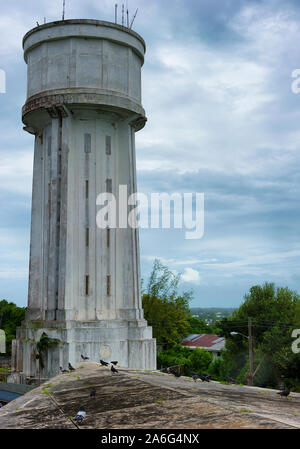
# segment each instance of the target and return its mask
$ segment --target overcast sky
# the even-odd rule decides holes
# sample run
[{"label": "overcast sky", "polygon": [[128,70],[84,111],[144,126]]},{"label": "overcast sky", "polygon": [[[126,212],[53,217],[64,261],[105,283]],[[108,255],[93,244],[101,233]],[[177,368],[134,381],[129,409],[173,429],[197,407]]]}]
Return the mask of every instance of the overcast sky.
[{"label": "overcast sky", "polygon": [[[299,170],[300,148],[300,96],[291,91],[292,71],[300,67],[300,0],[250,0],[128,0],[131,17],[139,7],[133,29],[145,39],[147,47],[146,58],[142,73],[143,103],[148,119],[146,127],[136,135],[138,188],[142,192],[203,192],[205,196],[205,231],[202,239],[186,241],[183,230],[140,230],[142,277],[147,278],[156,257],[171,269],[182,274],[181,289],[194,289],[193,306],[237,307],[251,286],[268,281],[300,291],[300,175]],[[22,130],[21,110],[26,94],[26,65],[23,59],[22,36],[37,23],[61,19],[62,0],[12,0],[1,3],[0,28],[0,68],[6,72],[7,92],[0,95],[1,150],[0,171],[0,297],[23,306],[27,305],[27,293],[33,149],[33,137]],[[114,21],[114,0],[66,0],[66,18],[86,18]]]}]

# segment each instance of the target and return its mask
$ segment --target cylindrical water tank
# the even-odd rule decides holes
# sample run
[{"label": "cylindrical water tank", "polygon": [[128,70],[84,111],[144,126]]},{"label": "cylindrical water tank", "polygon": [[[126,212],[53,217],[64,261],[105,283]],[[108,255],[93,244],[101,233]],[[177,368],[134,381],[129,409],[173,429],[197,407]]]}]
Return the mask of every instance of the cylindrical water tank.
[{"label": "cylindrical water tank", "polygon": [[[77,104],[114,109],[121,113],[131,112],[136,113],[139,117],[137,128],[142,127],[145,121],[145,115],[141,103],[141,67],[144,61],[145,45],[144,40],[136,33],[122,26],[112,23],[94,20],[69,20],[49,23],[35,28],[27,33],[23,39],[24,57],[28,67],[27,101],[23,109],[23,120],[25,125],[34,130],[39,128],[42,123],[41,113],[54,106],[67,105],[73,106]],[[39,117],[32,116],[35,111],[39,111]]]}]

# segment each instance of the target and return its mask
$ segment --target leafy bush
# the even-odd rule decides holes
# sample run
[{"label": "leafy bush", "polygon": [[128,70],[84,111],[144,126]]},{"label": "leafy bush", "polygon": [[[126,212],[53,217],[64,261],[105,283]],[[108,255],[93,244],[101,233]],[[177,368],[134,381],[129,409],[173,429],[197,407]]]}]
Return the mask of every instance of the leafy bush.
[{"label": "leafy bush", "polygon": [[11,344],[12,340],[16,338],[16,329],[20,326],[22,322],[25,318],[25,308],[18,307],[17,305],[11,302],[10,303],[3,299],[0,303],[0,329],[4,329],[6,336],[6,353],[9,354],[11,353]]},{"label": "leafy bush", "polygon": [[168,350],[161,352],[158,356],[158,366],[164,368],[171,367],[169,366],[183,365],[184,367],[185,374],[188,375],[192,372],[199,372],[207,371],[209,366],[212,361],[212,356],[209,352],[202,348],[196,348],[194,351],[179,345],[175,345],[175,346]]}]

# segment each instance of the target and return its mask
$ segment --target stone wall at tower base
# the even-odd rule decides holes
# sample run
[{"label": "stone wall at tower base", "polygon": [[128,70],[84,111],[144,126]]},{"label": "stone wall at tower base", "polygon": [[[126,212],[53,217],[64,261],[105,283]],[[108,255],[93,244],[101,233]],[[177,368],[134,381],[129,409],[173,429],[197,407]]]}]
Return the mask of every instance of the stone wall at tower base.
[{"label": "stone wall at tower base", "polygon": [[[36,378],[40,377],[44,379],[57,375],[60,371],[60,367],[68,370],[68,363],[75,365],[83,362],[81,355],[89,357],[89,361],[99,363],[100,359],[107,361],[117,360],[121,366],[138,369],[156,369],[156,340],[152,338],[152,328],[148,326],[146,320],[122,321],[111,320],[113,321],[92,321],[80,322],[76,321],[54,322],[31,321],[25,322],[17,332],[17,337],[12,346],[12,370],[22,372],[24,376]],[[52,340],[53,344],[43,352],[39,352],[37,344],[44,333]]]}]

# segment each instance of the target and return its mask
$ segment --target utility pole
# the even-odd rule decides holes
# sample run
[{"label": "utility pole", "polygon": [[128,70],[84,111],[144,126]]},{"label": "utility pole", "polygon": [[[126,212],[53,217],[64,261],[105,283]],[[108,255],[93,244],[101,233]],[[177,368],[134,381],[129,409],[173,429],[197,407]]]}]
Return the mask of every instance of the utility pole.
[{"label": "utility pole", "polygon": [[253,374],[254,370],[253,343],[252,323],[252,318],[248,317],[248,333],[249,353],[249,366],[248,381],[248,385],[254,386],[253,385]]}]

